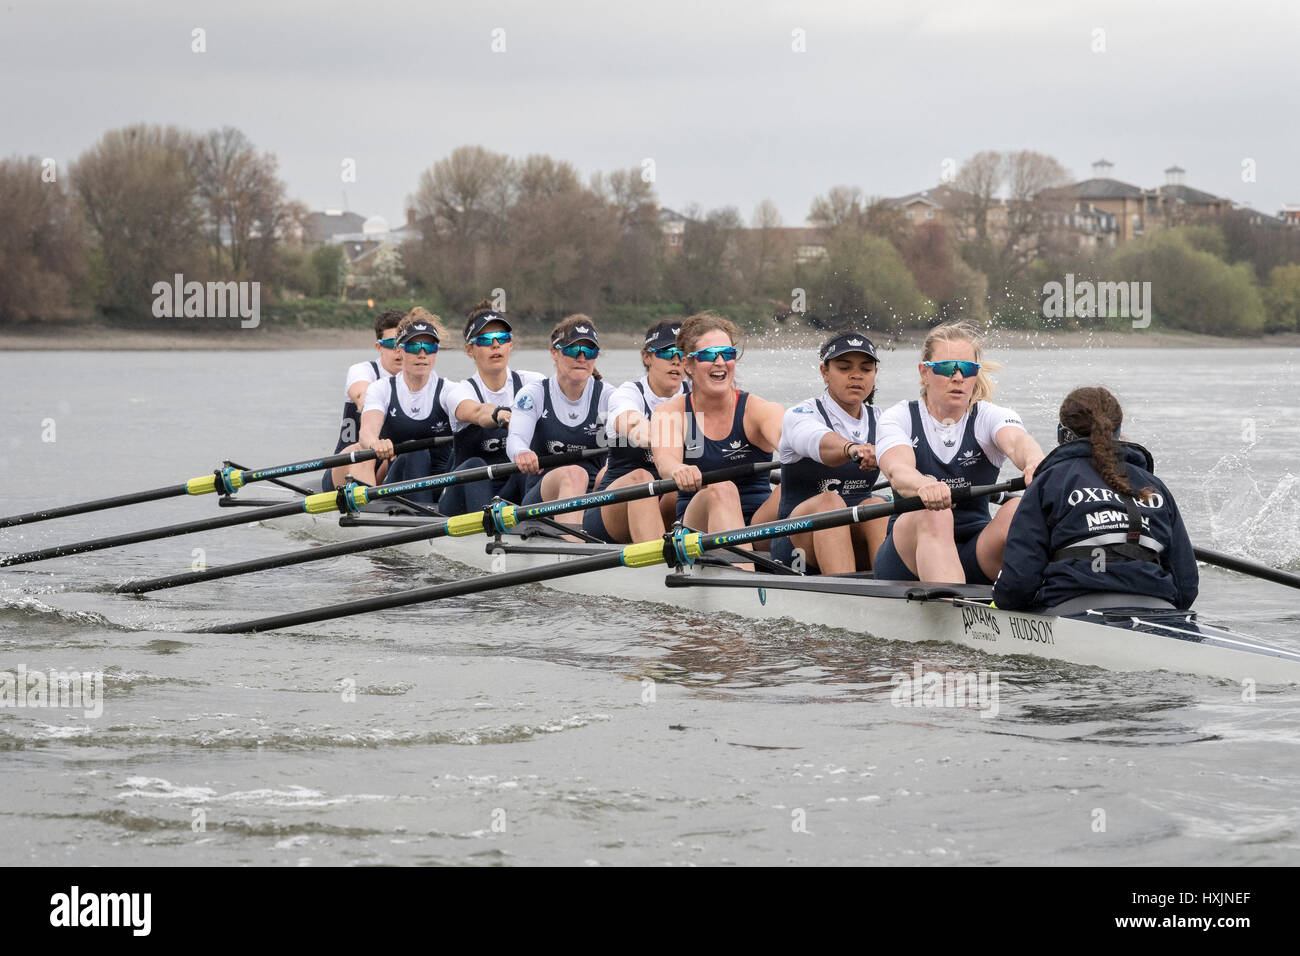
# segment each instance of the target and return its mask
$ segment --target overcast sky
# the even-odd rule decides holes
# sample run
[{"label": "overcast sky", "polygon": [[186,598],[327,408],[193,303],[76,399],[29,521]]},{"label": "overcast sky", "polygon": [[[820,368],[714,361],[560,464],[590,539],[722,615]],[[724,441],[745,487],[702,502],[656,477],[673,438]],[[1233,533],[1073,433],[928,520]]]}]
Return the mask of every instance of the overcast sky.
[{"label": "overcast sky", "polygon": [[[747,219],[762,198],[774,199],[788,226],[802,224],[812,198],[836,184],[855,184],[871,195],[900,195],[934,185],[947,157],[960,161],[983,149],[1034,149],[1055,156],[1079,179],[1101,155],[1115,163],[1113,177],[1141,186],[1158,186],[1172,163],[1187,169],[1187,184],[1275,214],[1283,202],[1300,203],[1300,83],[1296,82],[1300,8],[1293,0],[1094,2],[927,0],[893,3],[662,0],[445,3],[440,0],[113,2],[45,0],[0,7],[0,153],[55,157],[62,166],[112,128],[139,122],[175,123],[198,131],[231,124],[277,156],[291,195],[315,209],[344,207],[399,224],[420,172],[461,144],[476,144],[517,157],[539,152],[572,162],[584,175],[653,162],[658,196],[665,207],[736,205]],[[206,30],[206,53],[191,52],[193,29]],[[356,160],[356,183],[341,182],[343,159]],[[505,52],[492,52],[493,30],[504,30]],[[1253,159],[1256,182],[1243,182],[1242,163]],[[795,52],[794,30],[802,30],[805,52]]]}]

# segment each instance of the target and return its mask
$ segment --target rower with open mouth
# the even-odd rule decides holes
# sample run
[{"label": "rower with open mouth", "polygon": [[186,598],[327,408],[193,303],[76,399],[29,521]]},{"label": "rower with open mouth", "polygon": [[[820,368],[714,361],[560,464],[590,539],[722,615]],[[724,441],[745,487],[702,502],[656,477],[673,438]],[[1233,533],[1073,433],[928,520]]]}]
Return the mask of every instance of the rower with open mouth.
[{"label": "rower with open mouth", "polygon": [[991,584],[1002,566],[1003,547],[1018,499],[1009,501],[993,516],[986,500],[967,500],[954,507],[951,489],[995,483],[1003,463],[1009,458],[1031,483],[1035,469],[1044,456],[1039,444],[1027,433],[1017,412],[991,403],[994,386],[988,372],[997,368],[984,360],[979,330],[964,321],[935,326],[925,337],[919,366],[921,399],[900,402],[882,414],[876,447],[878,462],[898,497],[920,497],[927,509],[892,518],[888,536],[875,556],[874,577],[889,580],[918,580],[949,583]]},{"label": "rower with open mouth", "polygon": [[[397,327],[406,314],[398,310],[386,310],[376,320],[374,328],[377,359],[356,363],[348,369],[345,385],[345,404],[334,454],[359,448],[361,412],[367,387],[380,378],[395,375],[401,370],[401,352],[396,346]],[[333,471],[328,469],[322,473],[322,491],[334,491]]]},{"label": "rower with open mouth", "polygon": [[[820,348],[820,372],[827,389],[822,393],[792,407],[785,413],[778,452],[782,463],[778,520],[866,503],[877,504],[885,500],[872,494],[879,473],[875,449],[880,410],[874,406],[878,358],[872,341],[862,333],[850,332],[833,336]],[[871,570],[873,557],[886,536],[888,518],[883,516],[872,520],[773,540],[771,556],[791,566],[832,575]]]},{"label": "rower with open mouth", "polygon": [[[639,380],[629,381],[615,389],[610,399],[605,437],[611,448],[609,463],[597,487],[597,491],[653,482],[657,477],[651,444],[650,423],[655,409],[682,393],[685,379],[684,354],[675,342],[682,323],[678,320],[659,322],[647,331],[640,356],[646,373]],[[590,509],[583,514],[583,529],[590,535],[609,542],[628,543],[662,536],[674,520],[677,495],[671,493],[658,498],[648,498]]]},{"label": "rower with open mouth", "polygon": [[603,462],[601,457],[541,471],[539,457],[602,447],[602,435],[611,392],[600,379],[595,363],[600,352],[595,324],[587,315],[577,314],[563,319],[551,332],[551,354],[555,369],[555,376],[524,385],[516,397],[509,424],[507,454],[527,477],[522,505],[577,496],[593,489]]},{"label": "rower with open mouth", "polygon": [[674,479],[679,489],[675,512],[677,520],[698,531],[718,531],[774,519],[778,504],[767,475],[758,475],[737,483],[728,481],[701,486],[700,473],[737,465],[770,461],[780,441],[784,407],[740,389],[736,383],[739,331],[727,318],[708,312],[691,316],[682,323],[676,344],[686,355],[685,369],[690,379],[690,391],[658,406],[652,418],[653,453],[659,476]]},{"label": "rower with open mouth", "polygon": [[[452,459],[451,445],[443,445],[394,457],[394,444],[431,437],[451,434],[450,413],[447,407],[447,382],[433,371],[439,344],[445,335],[440,318],[417,306],[402,320],[397,329],[395,345],[403,353],[401,373],[375,381],[366,389],[358,448],[376,451],[376,460],[334,467],[332,479],[336,486],[351,478],[365,485],[408,480],[450,470]],[[410,494],[413,500],[431,503],[437,499],[435,489]]]},{"label": "rower with open mouth", "polygon": [[1120,439],[1123,411],[1116,397],[1105,388],[1089,387],[1074,389],[1059,407],[1058,446],[1041,462],[1011,522],[1001,572],[993,586],[994,603],[1004,609],[1047,608],[1046,613],[1065,615],[1103,607],[1143,607],[1189,609],[1198,595],[1199,577],[1194,550],[1171,491],[1153,473],[1153,457],[1143,446]]},{"label": "rower with open mouth", "polygon": [[[517,396],[526,384],[543,381],[544,376],[537,372],[511,369],[509,362],[514,343],[512,325],[485,300],[474,307],[468,317],[464,331],[466,353],[475,363],[476,371],[468,380],[451,385],[447,405],[454,410],[452,422],[454,456],[457,470],[507,463],[508,459],[506,448],[511,411]],[[439,509],[446,514],[459,514],[483,509],[495,496],[514,503],[522,502],[527,477],[520,471],[505,477],[453,485],[446,488],[439,500]]]}]

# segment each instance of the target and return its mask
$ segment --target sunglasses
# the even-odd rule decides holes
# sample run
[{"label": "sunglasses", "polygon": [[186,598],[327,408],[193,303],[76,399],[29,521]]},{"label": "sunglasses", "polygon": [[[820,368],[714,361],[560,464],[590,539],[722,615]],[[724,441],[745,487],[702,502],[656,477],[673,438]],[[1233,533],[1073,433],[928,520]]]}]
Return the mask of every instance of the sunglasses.
[{"label": "sunglasses", "polygon": [[558,349],[562,354],[570,358],[577,358],[581,356],[589,360],[596,358],[600,351],[598,347],[581,345],[570,345]]},{"label": "sunglasses", "polygon": [[492,331],[494,332],[484,333],[476,336],[470,340],[475,346],[490,346],[512,342],[512,333],[507,331]]},{"label": "sunglasses", "polygon": [[381,338],[376,340],[376,344],[382,348],[387,349],[391,349],[395,348],[396,340],[396,336],[391,337]]},{"label": "sunglasses", "polygon": [[735,360],[739,354],[736,346],[727,346],[723,347],[712,347],[701,349],[691,352],[688,356],[706,364],[713,364],[720,357],[726,362]]},{"label": "sunglasses", "polygon": [[676,359],[685,358],[685,353],[680,348],[673,346],[659,349],[651,350],[654,355],[658,358],[670,361]]},{"label": "sunglasses", "polygon": [[405,343],[399,347],[408,354],[418,354],[422,353],[431,354],[436,354],[439,350],[439,344],[435,342],[419,341]]},{"label": "sunglasses", "polygon": [[943,361],[929,361],[922,363],[936,374],[947,377],[953,377],[959,370],[965,379],[973,377],[979,372],[981,367],[980,363],[969,361],[947,360]]}]

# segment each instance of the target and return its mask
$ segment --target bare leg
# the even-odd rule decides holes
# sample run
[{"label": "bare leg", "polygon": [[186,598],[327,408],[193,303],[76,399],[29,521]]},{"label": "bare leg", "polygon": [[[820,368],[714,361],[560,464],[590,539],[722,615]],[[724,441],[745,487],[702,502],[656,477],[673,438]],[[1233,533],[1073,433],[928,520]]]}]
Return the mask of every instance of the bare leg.
[{"label": "bare leg", "polygon": [[920,580],[949,583],[965,583],[965,575],[960,562],[955,544],[952,512],[924,510],[901,515],[895,524],[893,534],[894,545],[904,563]]},{"label": "bare leg", "polygon": [[[331,469],[331,479],[336,488],[345,485],[350,475],[361,483],[368,486],[380,483],[376,477],[376,462],[372,459],[363,462],[351,463]],[[361,446],[355,443],[345,447],[340,453],[348,453],[361,450]]]},{"label": "bare leg", "polygon": [[[742,506],[739,494],[735,484],[731,482],[722,482],[707,486],[693,496],[688,505],[683,516],[683,523],[694,529],[707,532],[716,532],[744,526]],[[744,570],[753,570],[753,565],[737,565]],[[749,544],[741,544],[741,548],[753,550]]]},{"label": "bare leg", "polygon": [[[666,529],[659,499],[653,498],[645,498],[627,502],[604,506],[601,510],[601,519],[608,533],[615,541],[623,543],[649,540],[662,536]],[[611,483],[606,490],[636,485],[646,485],[655,479],[644,469],[636,469]]]},{"label": "bare leg", "polygon": [[1001,570],[1004,549],[1011,521],[1018,507],[1020,498],[1013,498],[999,508],[988,525],[981,531],[976,544],[976,556],[981,569],[989,580],[995,580]]},{"label": "bare leg", "polygon": [[[814,532],[807,532],[790,536],[793,547],[803,552],[809,570],[815,569],[824,574],[836,574],[849,573],[857,569],[850,526],[846,525]],[[810,514],[846,507],[842,497],[834,492],[826,491],[807,499],[794,508],[789,517],[800,517]]]}]

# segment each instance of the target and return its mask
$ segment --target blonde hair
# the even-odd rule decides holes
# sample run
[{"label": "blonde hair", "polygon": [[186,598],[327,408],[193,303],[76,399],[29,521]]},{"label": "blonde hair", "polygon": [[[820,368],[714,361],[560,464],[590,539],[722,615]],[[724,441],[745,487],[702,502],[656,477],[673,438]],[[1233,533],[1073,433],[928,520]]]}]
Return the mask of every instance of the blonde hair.
[{"label": "blonde hair", "polygon": [[715,313],[707,311],[690,316],[682,322],[676,341],[677,347],[686,353],[693,351],[698,340],[711,331],[721,331],[727,334],[733,345],[740,346],[740,331],[732,321]]},{"label": "blonde hair", "polygon": [[[931,361],[939,342],[966,342],[972,345],[974,353],[974,360],[981,365],[972,392],[972,404],[979,401],[990,399],[995,392],[995,385],[989,373],[1000,371],[1002,367],[997,361],[984,361],[981,331],[973,324],[966,320],[959,320],[935,326],[927,335],[922,345],[922,361]],[[920,383],[920,395],[924,398],[926,394],[926,387],[923,379]]]},{"label": "blonde hair", "polygon": [[440,343],[446,341],[448,333],[442,324],[440,317],[431,313],[422,307],[417,306],[411,310],[399,324],[397,330],[397,336],[400,337],[404,331],[416,322],[424,322],[432,325],[436,332]]}]

